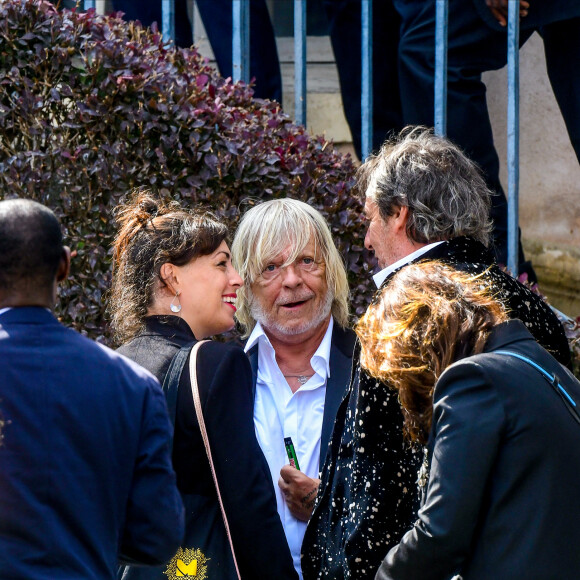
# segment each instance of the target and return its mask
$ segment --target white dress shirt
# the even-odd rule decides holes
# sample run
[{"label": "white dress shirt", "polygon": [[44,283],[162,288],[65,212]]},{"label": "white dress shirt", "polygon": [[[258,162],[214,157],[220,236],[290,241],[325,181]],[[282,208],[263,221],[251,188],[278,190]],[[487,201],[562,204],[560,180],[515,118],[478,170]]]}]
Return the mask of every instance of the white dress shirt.
[{"label": "white dress shirt", "polygon": [[306,524],[293,517],[287,507],[278,484],[281,468],[289,463],[284,444],[284,437],[291,437],[295,448],[300,470],[311,478],[317,478],[319,474],[320,446],[327,380],[330,375],[329,363],[333,322],[332,316],[328,328],[322,341],[309,362],[316,373],[293,394],[277,363],[274,350],[260,323],[257,323],[246,344],[246,352],[258,343],[258,369],[254,410],[254,422],[258,441],[268,463],[276,493],[277,507],[290,549],[295,567],[301,579],[300,555]]},{"label": "white dress shirt", "polygon": [[443,242],[444,241],[439,241],[427,245],[420,248],[414,252],[406,256],[393,264],[390,265],[373,275],[373,279],[378,289],[387,277],[394,271],[407,264],[417,259],[422,255]]}]

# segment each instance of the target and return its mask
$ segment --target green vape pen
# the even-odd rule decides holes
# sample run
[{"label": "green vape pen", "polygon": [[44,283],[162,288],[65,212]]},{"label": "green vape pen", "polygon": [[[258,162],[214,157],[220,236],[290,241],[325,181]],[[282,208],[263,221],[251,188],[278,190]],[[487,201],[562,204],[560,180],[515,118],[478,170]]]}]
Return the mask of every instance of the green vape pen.
[{"label": "green vape pen", "polygon": [[289,461],[290,465],[291,465],[297,469],[300,470],[299,464],[291,437],[285,437],[284,440],[285,446]]}]

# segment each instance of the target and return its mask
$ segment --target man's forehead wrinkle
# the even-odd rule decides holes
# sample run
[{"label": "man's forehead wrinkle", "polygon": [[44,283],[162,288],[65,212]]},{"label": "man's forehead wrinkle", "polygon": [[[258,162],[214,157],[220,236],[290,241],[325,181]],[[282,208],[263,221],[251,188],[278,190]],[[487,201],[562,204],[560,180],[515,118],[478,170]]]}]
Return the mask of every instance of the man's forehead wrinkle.
[{"label": "man's forehead wrinkle", "polygon": [[288,246],[285,250],[281,252],[275,257],[273,261],[278,262],[284,265],[289,264],[293,262],[307,254],[314,253],[306,251],[308,243],[299,249]]},{"label": "man's forehead wrinkle", "polygon": [[367,195],[363,211],[366,217],[371,218],[376,212],[378,208],[375,200],[372,196],[368,195]]},{"label": "man's forehead wrinkle", "polygon": [[308,246],[312,244],[312,253],[317,253],[317,246],[315,237],[311,231],[309,237],[304,243],[302,236],[290,235],[286,231],[286,246],[281,243],[277,245],[280,249],[276,252],[271,253],[263,265],[264,267],[269,263],[275,263],[281,265],[286,265],[293,262],[304,254],[311,254],[305,251]]}]

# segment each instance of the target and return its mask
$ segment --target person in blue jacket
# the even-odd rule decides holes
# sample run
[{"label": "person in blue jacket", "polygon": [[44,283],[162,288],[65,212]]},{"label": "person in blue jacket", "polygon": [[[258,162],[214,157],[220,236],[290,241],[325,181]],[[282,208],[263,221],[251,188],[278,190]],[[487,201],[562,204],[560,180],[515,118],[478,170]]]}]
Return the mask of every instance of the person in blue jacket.
[{"label": "person in blue jacket", "polygon": [[61,325],[51,311],[56,299],[57,282],[67,277],[71,252],[63,244],[59,221],[49,209],[31,200],[15,199],[0,202],[0,573],[0,578],[47,580],[68,579],[113,579],[119,561],[154,566],[171,558],[184,532],[184,515],[170,456],[171,431],[164,396],[156,379],[137,364]]}]

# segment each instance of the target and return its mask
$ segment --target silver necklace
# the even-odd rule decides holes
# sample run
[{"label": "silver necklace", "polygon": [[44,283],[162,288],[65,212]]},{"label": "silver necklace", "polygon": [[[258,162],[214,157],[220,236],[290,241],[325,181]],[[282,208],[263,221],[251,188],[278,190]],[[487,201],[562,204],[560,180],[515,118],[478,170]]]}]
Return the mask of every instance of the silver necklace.
[{"label": "silver necklace", "polygon": [[282,375],[286,378],[297,378],[300,385],[304,385],[313,375],[315,373],[313,373],[309,375],[298,375],[300,374],[293,375],[295,374],[289,375]]}]

